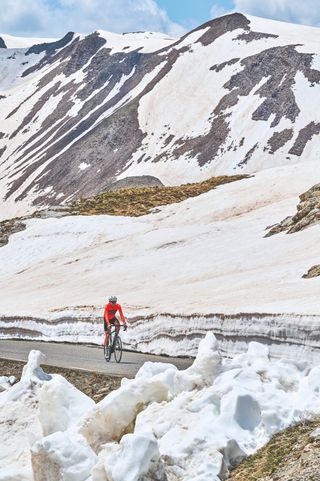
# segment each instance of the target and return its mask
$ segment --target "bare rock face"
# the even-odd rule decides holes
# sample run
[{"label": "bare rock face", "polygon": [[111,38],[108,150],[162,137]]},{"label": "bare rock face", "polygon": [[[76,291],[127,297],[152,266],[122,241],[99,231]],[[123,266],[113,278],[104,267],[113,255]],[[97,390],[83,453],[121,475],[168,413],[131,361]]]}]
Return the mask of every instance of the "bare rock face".
[{"label": "bare rock face", "polygon": [[4,48],[3,49],[7,48],[5,43],[3,39],[0,37],[0,48]]},{"label": "bare rock face", "polygon": [[71,42],[74,36],[74,32],[68,32],[63,38],[55,42],[46,43],[40,44],[35,45],[28,49],[28,50],[25,55],[35,54],[39,54],[43,52],[50,55],[54,53],[55,51],[64,47],[70,42]]},{"label": "bare rock face", "polygon": [[266,236],[267,237],[284,231],[290,234],[299,231],[316,224],[320,223],[320,184],[317,184],[306,192],[300,195],[300,202],[297,207],[297,212],[293,217],[288,217],[278,224],[274,226],[272,226]]},{"label": "bare rock face", "polygon": [[313,136],[317,136],[320,132],[320,123],[316,123],[312,121],[306,126],[302,129],[301,129],[297,138],[293,146],[290,150],[289,153],[293,154],[297,156],[301,156],[307,144],[312,138]]}]

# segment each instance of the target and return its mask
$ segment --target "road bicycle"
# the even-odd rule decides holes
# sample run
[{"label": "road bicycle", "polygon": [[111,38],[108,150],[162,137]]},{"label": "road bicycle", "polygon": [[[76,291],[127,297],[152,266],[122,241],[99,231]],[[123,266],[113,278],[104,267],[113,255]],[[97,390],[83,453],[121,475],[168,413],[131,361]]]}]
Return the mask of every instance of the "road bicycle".
[{"label": "road bicycle", "polygon": [[110,329],[109,337],[109,341],[107,345],[107,336],[105,333],[104,344],[104,357],[107,363],[108,362],[109,362],[111,358],[112,354],[113,354],[116,362],[118,363],[121,361],[123,348],[122,347],[122,343],[121,339],[119,335],[118,328],[122,328],[125,327],[121,325],[117,327],[113,325],[112,325]]}]

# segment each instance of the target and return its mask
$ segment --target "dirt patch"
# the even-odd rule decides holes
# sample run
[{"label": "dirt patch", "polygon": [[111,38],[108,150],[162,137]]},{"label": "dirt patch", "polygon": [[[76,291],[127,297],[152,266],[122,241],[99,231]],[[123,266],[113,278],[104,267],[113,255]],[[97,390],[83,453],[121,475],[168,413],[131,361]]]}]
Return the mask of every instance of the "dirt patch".
[{"label": "dirt patch", "polygon": [[[105,374],[73,369],[68,369],[54,366],[42,365],[45,372],[52,374],[59,374],[64,377],[78,389],[90,397],[97,403],[112,391],[120,387],[121,378],[117,377],[113,377]],[[15,376],[19,380],[21,376],[22,370],[26,363],[21,361],[16,361],[0,359],[0,375],[7,376]]]}]

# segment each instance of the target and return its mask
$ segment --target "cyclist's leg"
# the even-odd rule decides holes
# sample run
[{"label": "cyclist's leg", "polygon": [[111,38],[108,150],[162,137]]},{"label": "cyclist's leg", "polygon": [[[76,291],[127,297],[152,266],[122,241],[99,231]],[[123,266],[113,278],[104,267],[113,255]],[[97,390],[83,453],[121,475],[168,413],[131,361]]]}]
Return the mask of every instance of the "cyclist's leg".
[{"label": "cyclist's leg", "polygon": [[120,329],[120,322],[116,317],[114,323],[114,324],[116,328],[116,332],[119,333]]},{"label": "cyclist's leg", "polygon": [[105,332],[104,345],[107,346],[109,345],[109,330],[107,322],[106,322],[104,318],[104,330]]},{"label": "cyclist's leg", "polygon": [[[110,324],[110,328],[112,326],[115,326],[117,330],[117,326],[116,324],[117,320],[115,317],[109,320]],[[112,337],[110,339],[110,343],[111,353],[113,350],[113,345],[112,345],[114,342],[115,336],[115,332],[113,332]]]}]

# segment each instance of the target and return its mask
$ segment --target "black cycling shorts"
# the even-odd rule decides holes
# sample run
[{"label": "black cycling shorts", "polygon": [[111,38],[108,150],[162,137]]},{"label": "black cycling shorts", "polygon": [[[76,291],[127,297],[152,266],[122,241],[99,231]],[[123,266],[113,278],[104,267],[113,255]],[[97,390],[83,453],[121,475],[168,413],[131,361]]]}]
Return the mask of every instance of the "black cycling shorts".
[{"label": "black cycling shorts", "polygon": [[[109,320],[109,321],[111,325],[117,323],[115,324],[119,324],[119,322],[117,318],[115,317]],[[108,325],[105,319],[104,320],[104,328],[105,332],[108,331]]]}]

